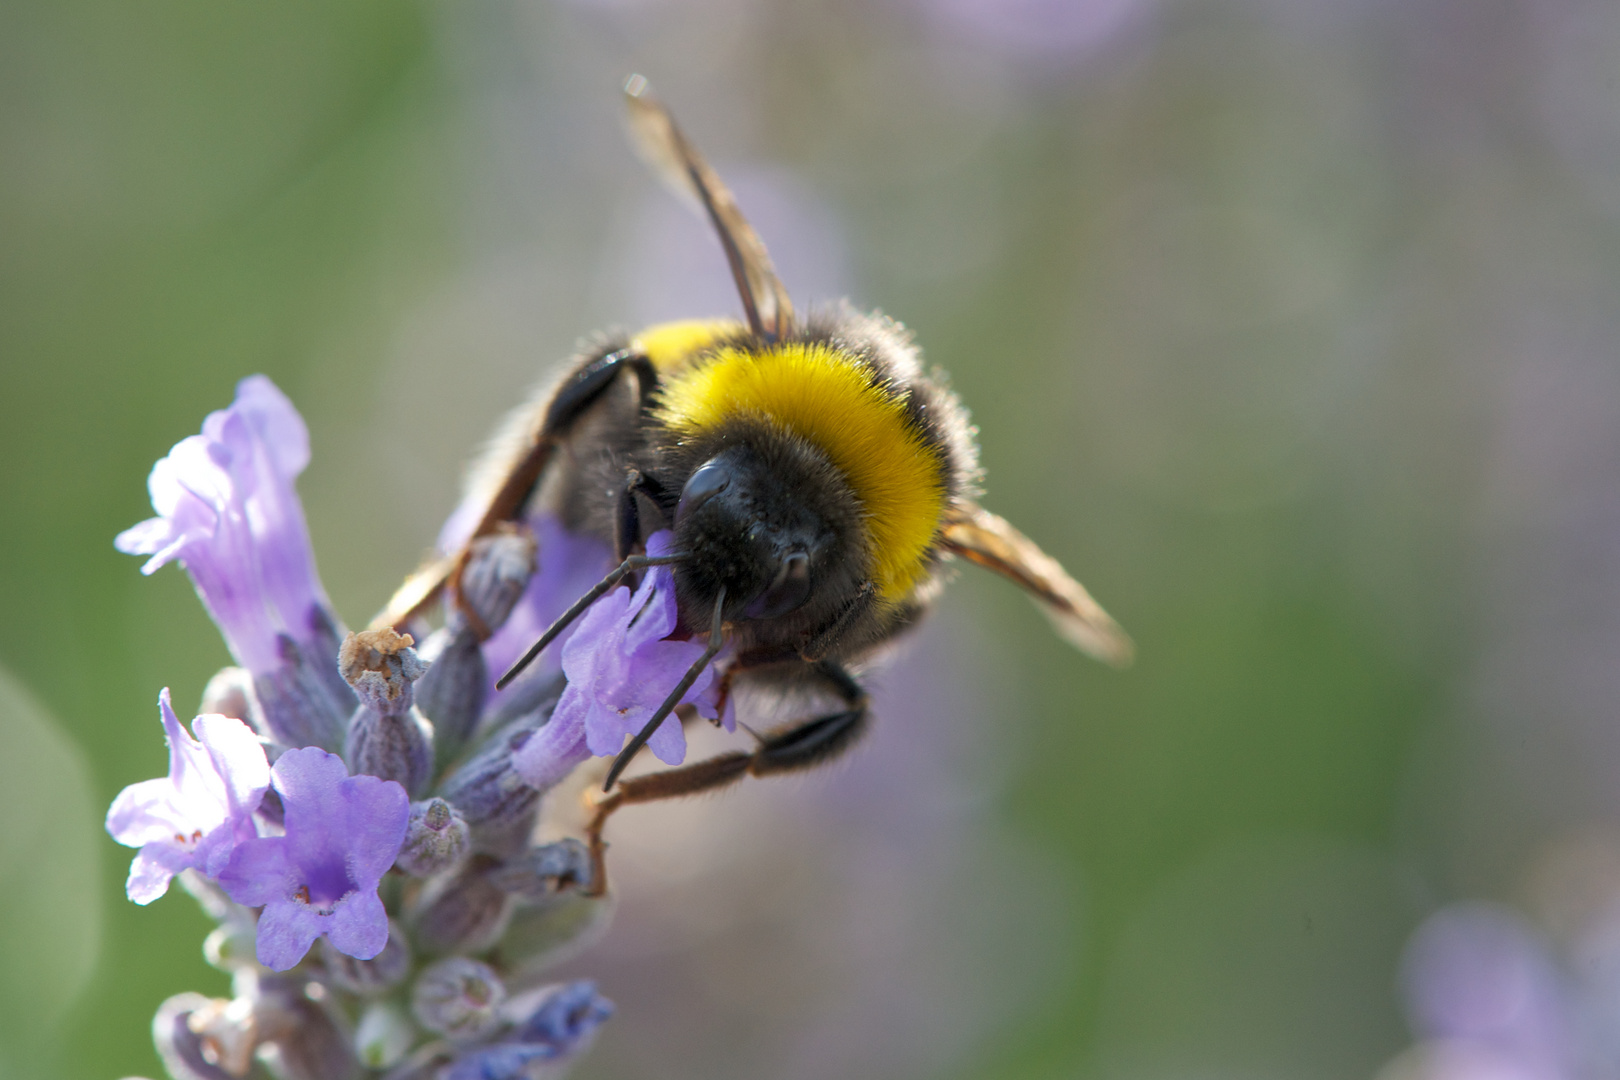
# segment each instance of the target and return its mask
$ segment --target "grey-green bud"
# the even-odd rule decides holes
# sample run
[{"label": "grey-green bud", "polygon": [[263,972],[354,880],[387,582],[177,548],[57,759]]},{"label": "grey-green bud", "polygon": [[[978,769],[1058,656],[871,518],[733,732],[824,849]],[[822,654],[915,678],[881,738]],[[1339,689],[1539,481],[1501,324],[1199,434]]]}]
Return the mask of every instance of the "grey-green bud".
[{"label": "grey-green bud", "polygon": [[480,1039],[493,1032],[500,1022],[499,1010],[506,997],[505,987],[497,974],[488,965],[463,957],[450,957],[429,966],[418,976],[412,996],[412,1010],[419,1023],[431,1031],[458,1041],[470,1041]]},{"label": "grey-green bud", "polygon": [[469,849],[469,826],[453,806],[441,797],[412,804],[403,845],[395,864],[400,870],[417,877],[426,877],[453,868]]},{"label": "grey-green bud", "polygon": [[477,951],[494,943],[504,927],[511,907],[510,896],[489,880],[489,872],[499,862],[487,856],[475,855],[453,874],[430,879],[424,889],[413,918],[417,941],[429,951],[442,953],[460,950]]},{"label": "grey-green bud", "polygon": [[321,939],[322,959],[328,980],[335,986],[352,993],[365,996],[381,994],[400,984],[409,973],[412,960],[405,933],[398,924],[390,919],[388,940],[381,953],[369,960],[361,960],[347,955],[332,947],[327,939]]}]

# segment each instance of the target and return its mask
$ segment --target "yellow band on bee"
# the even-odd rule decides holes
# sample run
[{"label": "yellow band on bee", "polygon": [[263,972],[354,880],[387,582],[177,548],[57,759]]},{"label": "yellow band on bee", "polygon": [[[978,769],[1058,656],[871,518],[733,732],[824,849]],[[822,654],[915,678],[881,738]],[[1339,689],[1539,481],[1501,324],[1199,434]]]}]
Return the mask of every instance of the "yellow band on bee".
[{"label": "yellow band on bee", "polygon": [[[854,356],[823,343],[785,343],[756,354],[724,346],[664,381],[657,410],[661,422],[678,433],[696,435],[737,417],[757,417],[780,426],[818,447],[844,476],[864,509],[871,545],[873,580],[883,600],[903,600],[927,573],[925,558],[935,540],[945,507],[938,454],[906,420],[904,399],[873,383],[871,372]],[[657,329],[674,337],[674,327]]]},{"label": "yellow band on bee", "polygon": [[642,331],[630,343],[632,350],[646,356],[658,372],[665,374],[677,368],[699,351],[707,347],[719,338],[741,331],[741,324],[725,319],[692,319],[659,324]]}]

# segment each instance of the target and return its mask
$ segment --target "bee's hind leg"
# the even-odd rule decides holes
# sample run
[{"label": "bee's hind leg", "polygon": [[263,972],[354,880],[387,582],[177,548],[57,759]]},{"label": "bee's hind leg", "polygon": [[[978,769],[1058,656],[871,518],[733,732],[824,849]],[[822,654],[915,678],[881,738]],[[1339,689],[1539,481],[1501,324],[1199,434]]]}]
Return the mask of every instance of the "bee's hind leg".
[{"label": "bee's hind leg", "polygon": [[593,867],[588,895],[599,896],[606,892],[605,849],[602,832],[608,818],[622,806],[681,797],[724,788],[748,775],[760,777],[812,768],[833,760],[854,745],[869,726],[868,698],[863,689],[841,666],[826,660],[815,665],[816,672],[836,689],[848,707],[842,711],[803,720],[760,736],[758,746],[751,752],[733,751],[693,764],[620,781],[611,793],[597,798],[586,832]]}]

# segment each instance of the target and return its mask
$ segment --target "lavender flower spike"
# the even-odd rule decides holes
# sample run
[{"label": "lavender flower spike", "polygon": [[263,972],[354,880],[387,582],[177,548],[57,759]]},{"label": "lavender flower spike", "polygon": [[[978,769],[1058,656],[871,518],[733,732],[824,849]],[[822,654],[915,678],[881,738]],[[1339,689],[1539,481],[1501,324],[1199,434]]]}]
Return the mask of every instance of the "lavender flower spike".
[{"label": "lavender flower spike", "polygon": [[106,818],[106,829],[118,843],[141,849],[132,862],[125,892],[134,903],[145,905],[164,895],[174,874],[194,867],[209,877],[217,877],[238,844],[255,836],[252,817],[270,782],[270,771],[263,748],[243,721],[219,715],[201,715],[193,721],[196,738],[185,730],[171,707],[169,689],[163,689],[158,704],[170,751],[169,776],[129,785],[115,798]]},{"label": "lavender flower spike", "polygon": [[330,607],[318,578],[301,505],[292,484],[310,459],[307,429],[292,403],[263,375],[242,379],[231,407],[209,414],[200,434],[184,439],[151,469],[148,485],[156,516],[121,533],[114,543],[121,552],[151,556],[141,570],[149,575],[171,560],[179,559],[239,663],[258,676],[275,669],[281,662],[277,638],[282,633],[301,643],[311,640],[315,623]]},{"label": "lavender flower spike", "polygon": [[[701,643],[667,637],[676,629],[678,614],[672,573],[668,567],[651,567],[634,593],[622,586],[599,599],[584,615],[562,651],[562,667],[569,683],[548,724],[514,754],[514,765],[532,784],[555,771],[546,756],[564,753],[565,736],[581,729],[591,755],[617,755],[627,739],[638,732],[705,649]],[[655,731],[647,744],[661,761],[673,765],[685,760],[685,740],[679,719],[672,714]],[[713,679],[712,668],[705,669],[681,700],[712,716],[713,708],[707,692]],[[650,538],[646,550],[653,555],[668,553],[673,534],[663,530]]]},{"label": "lavender flower spike", "polygon": [[350,777],[341,759],[314,747],[283,752],[272,770],[272,781],[285,809],[285,836],[254,839],[239,846],[218,880],[236,902],[263,909],[258,921],[256,952],[261,963],[280,972],[295,966],[323,933],[336,950],[364,961],[379,955],[389,939],[388,917],[376,890],[381,877],[395,861],[405,836],[410,800],[400,784],[370,776]]}]

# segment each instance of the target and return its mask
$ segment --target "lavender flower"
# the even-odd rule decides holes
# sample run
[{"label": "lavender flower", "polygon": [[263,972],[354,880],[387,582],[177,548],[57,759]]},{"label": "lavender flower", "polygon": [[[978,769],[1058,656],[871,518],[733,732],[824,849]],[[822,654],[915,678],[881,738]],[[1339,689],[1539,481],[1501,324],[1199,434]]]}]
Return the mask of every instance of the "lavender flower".
[{"label": "lavender flower", "polygon": [[[219,926],[204,945],[211,963],[233,972],[235,999],[176,998],[161,1008],[153,1035],[174,1078],[276,1074],[299,1080],[352,1080],[364,1064],[402,1080],[558,1076],[587,1045],[612,1008],[586,983],[525,995],[503,1008],[500,980],[467,954],[511,946],[519,956],[575,941],[605,918],[608,907],[579,892],[589,873],[588,855],[577,842],[534,847],[541,793],[591,755],[591,742],[619,741],[650,707],[630,692],[640,680],[674,685],[699,647],[667,638],[677,627],[672,581],[666,571],[614,596],[604,612],[576,628],[610,651],[596,662],[575,652],[571,664],[595,680],[561,724],[548,722],[564,687],[551,656],[552,673],[496,695],[491,683],[532,639],[609,568],[607,547],[539,516],[540,570],[533,572],[535,541],[522,528],[477,543],[426,657],[417,657],[411,637],[386,628],[349,636],[346,645],[317,578],[293,481],[308,459],[307,433],[292,407],[266,379],[243,381],[236,400],[154,467],[149,485],[158,516],[120,535],[120,550],[151,555],[146,572],[179,558],[240,664],[215,676],[204,697],[225,714],[198,717],[195,739],[180,726],[165,690],[159,706],[171,747],[171,775],[127,788],[108,813],[108,830],[121,842],[139,846],[127,891],[141,904],[161,895],[177,870],[196,869],[181,880]],[[464,978],[449,998],[434,980],[446,971],[490,973],[476,988]],[[657,741],[663,752],[684,752],[677,723]],[[391,866],[419,880],[380,891]],[[446,721],[441,732],[413,701],[418,696]],[[525,917],[522,941],[505,939],[514,914]],[[320,937],[326,938],[319,962],[299,966]],[[521,774],[513,758],[525,746],[532,768]],[[417,971],[414,957],[438,954],[441,962]],[[404,1000],[435,1006],[414,1016],[400,1006]]]},{"label": "lavender flower", "polygon": [[257,954],[260,962],[277,971],[289,970],[303,958],[317,937],[324,934],[333,948],[361,960],[378,956],[388,941],[388,915],[377,893],[378,883],[400,852],[409,813],[409,801],[401,785],[369,776],[350,777],[341,759],[314,747],[284,752],[272,770],[273,783],[285,809],[285,836],[254,839],[239,846],[219,880],[233,900],[250,907],[263,906],[257,929]]},{"label": "lavender flower", "polygon": [[141,849],[132,862],[125,892],[134,903],[146,905],[165,893],[174,874],[191,867],[216,878],[239,843],[255,836],[252,818],[270,782],[270,771],[263,748],[243,721],[219,715],[201,715],[192,722],[196,737],[184,730],[172,708],[167,687],[160,694],[158,704],[170,752],[169,776],[124,787],[109,809],[105,826],[116,842]]},{"label": "lavender flower", "polygon": [[317,575],[302,508],[292,484],[310,459],[307,429],[292,403],[263,375],[242,379],[231,407],[209,414],[200,434],[182,440],[154,466],[147,482],[156,516],[120,533],[114,545],[124,553],[151,555],[141,571],[148,575],[175,558],[183,565],[239,663],[257,675],[274,670],[281,663],[278,634],[302,643],[311,639],[313,619],[330,607]]},{"label": "lavender flower", "polygon": [[[653,567],[633,593],[628,587],[617,588],[598,600],[582,618],[562,652],[562,666],[569,683],[549,722],[514,754],[514,765],[531,784],[549,778],[559,765],[580,755],[579,740],[595,755],[614,755],[637,733],[704,650],[700,643],[669,638],[679,619],[672,574],[668,567]],[[679,764],[685,757],[685,740],[679,719],[671,713],[652,735],[647,744],[665,764]],[[713,678],[712,667],[704,670],[681,700],[713,717],[714,707],[707,693]],[[673,535],[663,530],[649,539],[648,554],[668,553]]]}]

